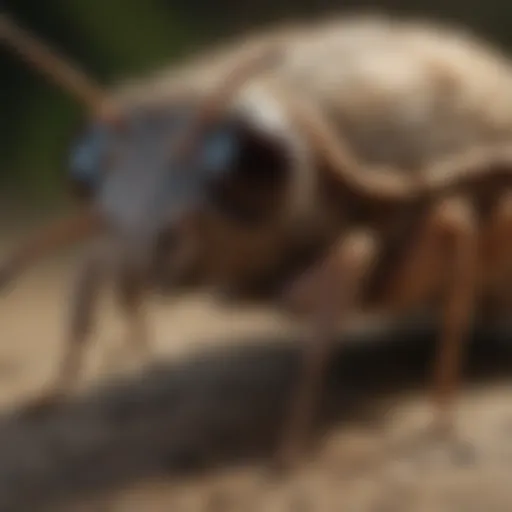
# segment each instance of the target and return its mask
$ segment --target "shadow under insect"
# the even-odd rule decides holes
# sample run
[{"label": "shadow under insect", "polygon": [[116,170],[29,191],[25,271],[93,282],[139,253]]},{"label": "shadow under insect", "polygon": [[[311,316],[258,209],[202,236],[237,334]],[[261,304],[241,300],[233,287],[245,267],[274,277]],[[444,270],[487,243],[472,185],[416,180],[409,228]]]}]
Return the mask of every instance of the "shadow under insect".
[{"label": "shadow under insect", "polygon": [[[277,440],[287,400],[296,378],[300,360],[297,339],[253,339],[249,338],[177,361],[165,362],[145,370],[141,374],[104,384],[77,399],[70,399],[59,408],[41,417],[29,419],[15,411],[5,412],[0,421],[0,506],[2,510],[30,510],[48,505],[49,509],[62,500],[79,500],[91,494],[114,489],[154,476],[163,475],[184,476],[242,463],[256,463],[270,456]],[[422,386],[433,348],[433,328],[402,328],[367,339],[351,339],[333,357],[322,399],[322,411],[315,428],[313,439],[335,426],[370,425],[384,417],[384,404],[397,393]],[[479,332],[472,342],[467,369],[471,385],[510,375],[512,365],[510,337]]]}]

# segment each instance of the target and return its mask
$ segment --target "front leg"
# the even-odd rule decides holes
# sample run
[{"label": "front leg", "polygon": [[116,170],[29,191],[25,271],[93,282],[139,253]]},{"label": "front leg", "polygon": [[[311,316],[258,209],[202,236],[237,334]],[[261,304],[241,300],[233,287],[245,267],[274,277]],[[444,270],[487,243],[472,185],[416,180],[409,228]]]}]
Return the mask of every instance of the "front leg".
[{"label": "front leg", "polygon": [[339,324],[356,305],[363,288],[378,254],[378,241],[375,234],[360,230],[350,233],[342,239],[319,265],[314,268],[294,285],[288,297],[292,306],[296,302],[303,303],[306,295],[310,306],[312,331],[305,340],[302,358],[302,365],[297,388],[293,394],[278,454],[278,465],[288,467],[293,464],[303,448],[314,414],[328,358]]},{"label": "front leg", "polygon": [[148,326],[146,319],[145,302],[148,285],[148,281],[145,274],[128,268],[124,268],[117,274],[117,297],[121,312],[125,318],[127,323],[127,342],[129,350],[137,352],[138,356],[142,359],[148,358],[150,353]]},{"label": "front leg", "polygon": [[102,251],[103,247],[95,246],[86,257],[79,271],[71,296],[70,320],[67,339],[64,348],[64,353],[56,376],[48,389],[35,398],[31,400],[25,410],[29,413],[41,412],[57,404],[75,382],[83,364],[84,349],[94,325],[94,315],[100,286],[105,268],[105,263]]}]

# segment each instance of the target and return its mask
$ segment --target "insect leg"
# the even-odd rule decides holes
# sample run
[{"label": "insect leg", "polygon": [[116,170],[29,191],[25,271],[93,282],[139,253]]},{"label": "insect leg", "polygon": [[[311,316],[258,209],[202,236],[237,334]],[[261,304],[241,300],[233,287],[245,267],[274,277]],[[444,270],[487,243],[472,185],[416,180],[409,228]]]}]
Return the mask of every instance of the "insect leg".
[{"label": "insect leg", "polygon": [[392,309],[403,310],[415,305],[423,303],[438,290],[444,290],[441,297],[443,316],[438,351],[434,365],[433,386],[434,401],[436,407],[435,426],[447,429],[453,426],[451,415],[454,396],[459,382],[463,353],[463,347],[471,325],[471,319],[474,309],[478,285],[477,281],[479,260],[479,236],[471,204],[463,197],[453,196],[437,203],[427,215],[415,243],[410,247],[405,259],[391,279],[383,302]]},{"label": "insect leg", "polygon": [[94,326],[94,318],[100,287],[105,269],[102,248],[95,246],[87,255],[80,269],[72,292],[69,329],[62,359],[54,381],[47,390],[28,404],[27,411],[36,412],[43,410],[57,404],[67,391],[74,383],[81,369],[83,362],[83,354],[86,343]]},{"label": "insect leg", "polygon": [[143,310],[146,287],[147,283],[143,276],[125,269],[120,274],[118,280],[118,301],[122,312],[126,319],[128,328],[128,333],[127,340],[131,349],[135,350],[143,356],[147,356],[150,348],[149,345],[148,326],[146,320],[145,311]]},{"label": "insect leg", "polygon": [[453,428],[452,412],[454,399],[460,380],[464,341],[468,336],[477,293],[478,251],[478,233],[471,206],[463,199],[456,198],[442,203],[433,215],[433,227],[438,227],[441,236],[445,235],[449,254],[448,276],[449,280],[446,291],[441,335],[438,345],[438,351],[434,365],[434,400],[437,410],[435,425],[445,430]]},{"label": "insect leg", "polygon": [[378,241],[374,234],[362,231],[355,231],[344,238],[325,259],[293,287],[289,296],[290,301],[301,301],[303,294],[311,295],[311,323],[312,331],[305,341],[298,386],[293,395],[282,442],[279,448],[278,459],[280,465],[290,466],[299,455],[312,421],[330,350],[334,341],[339,322],[356,304],[366,279],[376,258]]},{"label": "insect leg", "polygon": [[486,320],[501,322],[506,319],[512,305],[512,296],[510,292],[510,284],[512,280],[512,240],[510,236],[512,232],[512,192],[508,191],[500,195],[501,196],[482,229],[481,244],[483,265],[486,270],[485,291]]},{"label": "insect leg", "polygon": [[41,229],[19,246],[0,266],[0,289],[13,281],[21,272],[46,254],[64,245],[81,239],[91,234],[100,227],[99,219],[89,210],[85,210],[74,216],[58,220]]}]

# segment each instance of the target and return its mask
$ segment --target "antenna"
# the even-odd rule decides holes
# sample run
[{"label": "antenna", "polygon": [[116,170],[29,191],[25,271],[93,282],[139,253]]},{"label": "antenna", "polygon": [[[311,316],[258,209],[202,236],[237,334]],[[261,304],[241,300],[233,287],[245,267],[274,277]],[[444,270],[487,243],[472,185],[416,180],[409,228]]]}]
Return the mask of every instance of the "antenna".
[{"label": "antenna", "polygon": [[67,91],[90,109],[97,113],[102,112],[106,104],[110,103],[104,90],[87,76],[83,71],[20,26],[7,13],[3,12],[0,15],[0,41],[16,53],[27,63],[38,70],[55,84]]}]

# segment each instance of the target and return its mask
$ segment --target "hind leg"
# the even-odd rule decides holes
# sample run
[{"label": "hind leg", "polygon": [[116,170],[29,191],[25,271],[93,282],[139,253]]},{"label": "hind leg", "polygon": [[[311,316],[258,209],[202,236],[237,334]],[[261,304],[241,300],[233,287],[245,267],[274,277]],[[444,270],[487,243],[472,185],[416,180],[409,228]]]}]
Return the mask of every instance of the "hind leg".
[{"label": "hind leg", "polygon": [[448,256],[448,282],[444,299],[444,309],[437,355],[434,362],[433,383],[434,404],[437,410],[434,426],[443,431],[449,431],[454,427],[453,406],[460,380],[462,360],[464,356],[464,346],[470,331],[475,306],[477,291],[478,247],[478,235],[471,206],[462,200],[453,200],[444,205],[444,210],[440,210],[439,225],[445,233]]},{"label": "hind leg", "polygon": [[477,276],[479,252],[478,239],[479,235],[471,204],[463,198],[455,197],[439,202],[427,216],[416,241],[410,248],[403,265],[393,277],[384,302],[395,308],[401,309],[419,301],[431,291],[441,285],[445,288],[441,296],[442,311],[441,332],[433,370],[433,397],[435,409],[434,425],[436,430],[449,431],[453,426],[453,403],[459,385],[464,348],[472,322],[478,285]]},{"label": "hind leg", "polygon": [[508,319],[512,304],[512,295],[511,291],[512,277],[512,192],[507,191],[500,198],[484,226],[482,234],[481,248],[483,265],[486,273],[486,281],[490,286],[486,291],[487,302],[485,312],[485,320],[498,326]]}]

